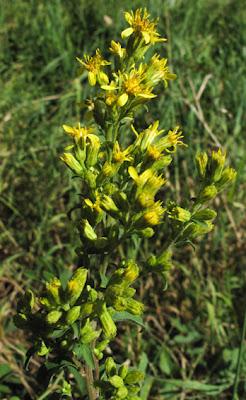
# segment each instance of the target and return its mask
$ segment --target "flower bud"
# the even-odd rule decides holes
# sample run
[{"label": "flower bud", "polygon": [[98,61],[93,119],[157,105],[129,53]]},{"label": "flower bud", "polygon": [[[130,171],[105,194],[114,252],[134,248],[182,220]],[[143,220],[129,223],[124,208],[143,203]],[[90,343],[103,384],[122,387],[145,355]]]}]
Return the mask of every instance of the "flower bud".
[{"label": "flower bud", "polygon": [[117,399],[127,399],[125,398],[131,399],[131,398],[126,396],[128,396],[128,389],[124,386],[120,386],[122,387],[118,388],[116,396],[117,396]]},{"label": "flower bud", "polygon": [[117,105],[120,107],[122,107],[127,103],[128,99],[128,94],[126,93],[122,93],[124,94],[120,95],[117,101]]},{"label": "flower bud", "polygon": [[130,284],[136,280],[139,275],[139,268],[137,264],[132,260],[128,260],[130,261],[127,261],[122,278]]},{"label": "flower bud", "polygon": [[79,306],[73,306],[68,312],[67,310],[66,317],[66,321],[68,325],[72,325],[80,316],[81,307]]},{"label": "flower bud", "polygon": [[59,305],[61,304],[60,292],[61,290],[61,283],[59,279],[55,277],[50,281],[51,282],[46,283],[46,291],[50,300],[56,304]]},{"label": "flower bud", "polygon": [[81,319],[83,319],[91,315],[91,314],[93,310],[93,304],[88,302],[81,304],[81,310],[80,315]]},{"label": "flower bud", "polygon": [[101,331],[97,331],[91,324],[89,318],[88,318],[83,326],[80,331],[82,344],[83,343],[86,344],[92,343],[91,342],[100,336]]},{"label": "flower bud", "polygon": [[112,199],[112,198],[106,195],[104,195],[100,200],[100,204],[101,208],[105,211],[110,215],[113,217],[117,217],[119,214],[119,210]]},{"label": "flower bud", "polygon": [[130,385],[136,384],[141,382],[142,381],[143,381],[145,375],[144,374],[144,373],[138,370],[134,369],[134,370],[129,371],[125,379],[124,378],[125,383],[129,384]]},{"label": "flower bud", "polygon": [[107,357],[107,359],[105,361],[105,368],[106,372],[109,377],[112,376],[114,376],[116,374],[116,370],[117,371],[115,362],[112,357]]},{"label": "flower bud", "polygon": [[94,241],[97,239],[97,235],[96,233],[88,221],[89,220],[83,219],[82,218],[81,224],[82,232],[83,236],[89,240]]},{"label": "flower bud", "polygon": [[100,342],[96,343],[96,349],[101,352],[104,351],[109,343],[109,340],[107,339],[105,339]]},{"label": "flower bud", "polygon": [[156,261],[156,265],[154,265],[162,271],[166,271],[171,269],[172,268],[172,264],[171,260],[172,256],[172,252],[170,250],[166,250],[158,257],[157,257]]},{"label": "flower bud", "polygon": [[224,189],[229,183],[234,181],[236,177],[237,173],[233,168],[228,167],[226,168],[225,168],[221,175],[221,177],[219,181],[217,181],[216,186],[219,191]]},{"label": "flower bud", "polygon": [[127,299],[127,311],[128,311],[134,315],[141,315],[143,313],[144,309],[144,305],[140,302],[131,298],[129,299]]},{"label": "flower bud", "polygon": [[36,344],[35,348],[36,346],[36,352],[38,356],[44,356],[48,354],[50,350],[46,345],[44,341],[42,340],[38,340],[40,341]]},{"label": "flower bud", "polygon": [[97,300],[98,296],[98,294],[96,290],[92,288],[88,285],[87,287],[88,295],[88,301],[93,303]]},{"label": "flower bud", "polygon": [[94,166],[97,162],[98,158],[98,154],[100,147],[100,140],[97,135],[91,134],[87,136],[87,140],[88,142],[86,148],[86,166],[89,167]]},{"label": "flower bud", "polygon": [[107,339],[108,338],[114,338],[117,332],[117,329],[115,324],[111,316],[106,307],[106,305],[104,302],[102,306],[101,305],[101,310],[99,310],[98,314],[100,321],[102,325],[103,331]]},{"label": "flower bud", "polygon": [[193,214],[192,218],[195,220],[203,222],[203,221],[212,220],[217,216],[217,212],[211,209],[207,208],[207,209],[200,210]]},{"label": "flower bud", "polygon": [[148,227],[143,229],[139,231],[138,230],[138,235],[145,238],[151,238],[155,233],[156,232],[152,229],[154,228]]},{"label": "flower bud", "polygon": [[127,307],[127,299],[123,297],[120,296],[115,299],[109,304],[113,304],[112,305],[116,311],[124,311]]},{"label": "flower bud", "polygon": [[210,185],[208,186],[207,186],[202,190],[198,196],[197,200],[196,201],[197,203],[201,203],[201,204],[205,203],[214,198],[217,194],[217,190],[215,186],[216,185]]},{"label": "flower bud", "polygon": [[125,378],[128,372],[128,366],[126,364],[122,364],[119,369],[119,375],[122,379],[126,379]]},{"label": "flower bud", "polygon": [[168,209],[168,214],[169,218],[182,222],[187,222],[189,221],[191,217],[191,213],[187,210],[178,206],[174,205],[176,206],[171,206],[169,210]]},{"label": "flower bud", "polygon": [[131,287],[127,287],[124,291],[124,297],[129,297],[127,298],[132,297],[135,295],[136,291],[137,290]]},{"label": "flower bud", "polygon": [[211,181],[212,182],[217,182],[221,177],[222,172],[224,167],[226,156],[227,155],[220,150],[222,149],[220,149],[216,152],[217,151],[212,151],[212,153],[209,159],[207,172],[207,176]]},{"label": "flower bud", "polygon": [[58,310],[52,310],[54,311],[50,311],[46,316],[46,322],[50,325],[56,324],[58,322],[62,315],[62,312]]},{"label": "flower bud", "polygon": [[79,162],[76,159],[71,153],[64,153],[60,158],[74,173],[80,176],[82,175],[83,171],[83,169]]},{"label": "flower bud", "polygon": [[74,273],[72,277],[69,281],[67,285],[66,292],[66,298],[70,305],[74,305],[80,296],[84,288],[87,278],[87,273],[88,273],[87,269],[83,268],[78,268]]},{"label": "flower bud", "polygon": [[109,378],[110,385],[111,384],[113,387],[118,388],[122,387],[124,386],[124,382],[122,378],[121,377],[117,375],[114,375]]},{"label": "flower bud", "polygon": [[208,156],[206,152],[201,152],[197,154],[195,159],[198,172],[199,175],[202,180],[205,177],[206,169],[208,161]]}]

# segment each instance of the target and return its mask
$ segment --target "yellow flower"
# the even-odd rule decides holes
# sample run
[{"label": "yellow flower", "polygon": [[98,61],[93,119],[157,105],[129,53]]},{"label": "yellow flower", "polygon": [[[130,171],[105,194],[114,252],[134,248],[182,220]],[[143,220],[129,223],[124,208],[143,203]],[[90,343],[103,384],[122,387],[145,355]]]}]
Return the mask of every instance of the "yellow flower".
[{"label": "yellow flower", "polygon": [[142,65],[137,69],[132,69],[129,73],[125,73],[120,76],[120,80],[122,80],[122,85],[123,91],[127,96],[124,97],[128,100],[128,96],[132,96],[144,99],[150,99],[156,97],[156,95],[152,93],[152,89],[148,84],[144,82],[145,78],[145,73],[144,69]]},{"label": "yellow flower", "polygon": [[129,151],[128,147],[127,149],[122,151],[120,148],[118,141],[116,141],[114,145],[113,152],[113,160],[117,163],[123,163],[125,161],[132,161],[132,157],[129,156]]},{"label": "yellow flower", "polygon": [[147,225],[154,226],[159,224],[164,213],[165,213],[165,209],[162,206],[160,200],[153,204],[153,205],[149,210],[144,213],[143,217]]},{"label": "yellow flower", "polygon": [[[175,130],[169,130],[168,134],[161,139],[159,141],[156,145],[156,146],[160,152],[161,151],[165,150],[170,153],[176,151],[176,149],[177,145],[181,145],[186,146],[181,139],[183,138],[182,132],[179,132],[179,126],[178,126],[173,129]],[[172,150],[169,150],[169,148],[172,148]]]},{"label": "yellow flower", "polygon": [[157,20],[150,20],[149,15],[146,9],[147,8],[143,9],[139,8],[141,9],[137,9],[135,13],[133,11],[125,13],[125,18],[128,23],[130,27],[124,30],[121,34],[122,38],[127,38],[133,34],[137,37],[143,38],[145,44],[153,44],[159,42],[166,41],[166,39],[160,37],[156,29]]},{"label": "yellow flower", "polygon": [[156,54],[152,57],[150,61],[150,65],[146,73],[147,78],[149,79],[153,86],[157,85],[161,79],[164,83],[165,87],[167,86],[168,82],[168,80],[172,80],[176,79],[176,74],[171,73],[167,65],[167,59],[165,58],[160,58],[160,56]]},{"label": "yellow flower", "polygon": [[111,47],[109,48],[110,52],[111,52],[116,55],[120,57],[121,58],[123,58],[126,52],[126,49],[122,48],[121,44],[119,42],[115,42],[113,39],[111,42]]},{"label": "yellow flower", "polygon": [[101,84],[107,84],[108,82],[108,76],[102,70],[103,66],[110,65],[111,63],[103,59],[103,58],[99,49],[98,50],[97,48],[96,53],[94,56],[84,55],[84,61],[79,58],[77,58],[77,59],[82,66],[88,71],[88,76],[89,84],[94,87],[97,81]]},{"label": "yellow flower", "polygon": [[63,125],[63,130],[75,139],[77,139],[77,140],[83,137],[85,137],[93,133],[94,131],[95,130],[91,127],[81,127],[79,122],[78,127],[72,127],[67,125]]}]

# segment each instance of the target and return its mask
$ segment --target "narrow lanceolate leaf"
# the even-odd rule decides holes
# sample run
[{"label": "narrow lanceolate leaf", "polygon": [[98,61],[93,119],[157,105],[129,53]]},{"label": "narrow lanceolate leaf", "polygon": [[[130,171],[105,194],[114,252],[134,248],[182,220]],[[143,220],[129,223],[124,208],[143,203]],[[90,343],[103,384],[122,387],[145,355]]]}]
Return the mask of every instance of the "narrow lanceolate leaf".
[{"label": "narrow lanceolate leaf", "polygon": [[130,321],[146,329],[147,329],[146,323],[145,325],[142,318],[142,317],[134,315],[131,314],[131,313],[124,311],[120,312],[115,312],[112,317],[114,321]]},{"label": "narrow lanceolate leaf", "polygon": [[95,367],[93,355],[92,350],[90,346],[86,344],[81,344],[79,343],[75,345],[73,351],[79,360],[83,360],[90,368],[94,369]]}]

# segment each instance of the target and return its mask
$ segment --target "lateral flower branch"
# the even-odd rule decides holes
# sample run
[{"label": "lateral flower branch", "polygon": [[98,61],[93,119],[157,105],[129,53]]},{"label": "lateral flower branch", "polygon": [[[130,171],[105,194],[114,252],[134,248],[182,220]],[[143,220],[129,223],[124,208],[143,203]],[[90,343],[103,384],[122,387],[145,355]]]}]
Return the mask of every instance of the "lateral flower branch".
[{"label": "lateral flower branch", "polygon": [[[109,50],[113,58],[106,61],[98,48],[93,56],[85,55],[83,59],[78,59],[83,71],[87,71],[89,84],[95,88],[95,96],[87,101],[88,111],[85,119],[90,122],[72,127],[64,124],[63,129],[72,141],[60,158],[81,182],[80,204],[77,209],[70,212],[76,214],[75,222],[82,243],[78,250],[79,266],[67,282],[54,277],[39,296],[28,290],[19,302],[14,324],[32,334],[33,347],[28,352],[29,357],[35,354],[44,358],[44,364],[51,358],[58,369],[52,369],[52,374],[64,368],[64,390],[69,397],[78,398],[79,390],[71,376],[71,367],[78,372],[74,376],[79,384],[78,373],[86,378],[89,399],[117,399],[140,400],[140,389],[145,375],[136,368],[131,368],[125,363],[119,365],[113,356],[108,358],[110,345],[116,336],[119,321],[129,316],[133,319],[144,313],[144,306],[138,298],[134,284],[144,274],[159,274],[165,282],[168,272],[172,266],[172,254],[176,246],[192,243],[195,238],[212,230],[216,212],[208,207],[208,203],[235,179],[236,172],[225,164],[225,153],[220,149],[209,154],[202,152],[195,156],[199,182],[195,199],[188,201],[189,209],[164,199],[160,192],[167,182],[166,172],[179,146],[184,146],[182,133],[177,126],[166,132],[159,127],[159,121],[153,122],[139,133],[134,125],[135,115],[157,96],[156,88],[162,83],[165,89],[170,81],[177,77],[170,71],[166,60],[156,53],[147,61],[144,54],[157,43],[166,41],[156,31],[157,20],[151,20],[146,9],[139,9],[134,12],[125,12],[125,18],[129,26],[121,34],[126,46],[112,40]],[[137,238],[151,238],[165,224],[168,229],[169,237],[158,254],[151,254],[140,263],[135,259],[127,259],[127,247]]]}]

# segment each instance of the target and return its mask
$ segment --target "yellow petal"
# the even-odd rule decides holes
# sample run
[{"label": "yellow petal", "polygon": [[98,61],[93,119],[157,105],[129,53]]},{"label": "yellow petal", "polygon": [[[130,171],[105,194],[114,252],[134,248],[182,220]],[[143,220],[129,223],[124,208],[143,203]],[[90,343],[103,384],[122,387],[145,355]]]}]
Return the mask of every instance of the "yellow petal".
[{"label": "yellow petal", "polygon": [[150,36],[146,31],[145,33],[143,30],[142,35],[146,44],[148,44],[150,41]]},{"label": "yellow petal", "polygon": [[124,39],[130,36],[133,32],[133,28],[129,27],[131,28],[128,28],[123,31],[122,30],[121,37]]},{"label": "yellow petal", "polygon": [[74,128],[73,128],[70,126],[64,124],[63,126],[62,126],[65,132],[70,134],[74,134]]},{"label": "yellow petal", "polygon": [[91,86],[95,86],[96,84],[96,74],[90,71],[88,73],[88,79],[89,83]]},{"label": "yellow petal", "polygon": [[128,100],[128,94],[126,93],[124,93],[120,96],[119,97],[117,101],[117,104],[121,107],[123,107],[126,103]]}]

